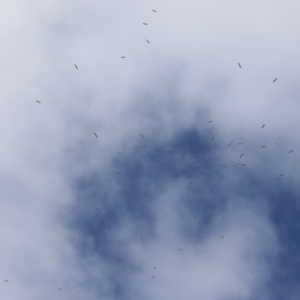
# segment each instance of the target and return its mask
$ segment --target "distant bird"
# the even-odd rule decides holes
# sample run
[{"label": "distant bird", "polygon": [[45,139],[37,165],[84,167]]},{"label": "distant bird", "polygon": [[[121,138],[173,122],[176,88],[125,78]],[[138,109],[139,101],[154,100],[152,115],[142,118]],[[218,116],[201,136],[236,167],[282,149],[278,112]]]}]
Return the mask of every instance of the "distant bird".
[{"label": "distant bird", "polygon": [[234,142],[231,142],[227,145],[229,146]]},{"label": "distant bird", "polygon": [[61,290],[61,287],[58,289]]},{"label": "distant bird", "polygon": [[147,25],[147,23],[143,23],[143,25]]},{"label": "distant bird", "polygon": [[242,68],[240,63],[238,63],[239,67]]},{"label": "distant bird", "polygon": [[275,144],[278,145],[278,143]]},{"label": "distant bird", "polygon": [[151,10],[156,13],[158,11],[155,10]]},{"label": "distant bird", "polygon": [[261,148],[265,148],[266,146],[267,145],[263,145],[262,147],[261,145]]},{"label": "distant bird", "polygon": [[190,186],[192,183],[193,182],[190,182]]},{"label": "distant bird", "polygon": [[151,277],[154,279],[154,276]]},{"label": "distant bird", "polygon": [[254,181],[253,183],[252,181],[252,185],[256,185],[258,183]]},{"label": "distant bird", "polygon": [[119,172],[114,172],[117,174],[119,174]]},{"label": "distant bird", "polygon": [[195,159],[196,159],[199,157],[197,156],[192,157]]},{"label": "distant bird", "polygon": [[183,251],[183,249],[178,249],[181,251]]},{"label": "distant bird", "polygon": [[94,131],[94,135],[96,136],[96,139],[98,137],[96,133]]},{"label": "distant bird", "polygon": [[237,163],[236,165],[241,165],[241,163]]},{"label": "distant bird", "polygon": [[273,81],[273,84],[277,79],[276,77]]},{"label": "distant bird", "polygon": [[74,65],[76,68],[77,70],[78,68],[76,64],[75,63]]},{"label": "distant bird", "polygon": [[222,235],[221,238],[224,238]]},{"label": "distant bird", "polygon": [[150,45],[150,43],[146,38],[147,43],[149,43]]},{"label": "distant bird", "polygon": [[291,153],[295,150],[290,150],[289,153]]},{"label": "distant bird", "polygon": [[282,178],[280,177],[278,178],[276,179],[278,180],[282,180]]},{"label": "distant bird", "polygon": [[241,153],[240,158],[244,156],[244,154],[242,154]]},{"label": "distant bird", "polygon": [[5,280],[3,281],[8,282],[10,280]]},{"label": "distant bird", "polygon": [[214,137],[212,137],[211,140],[212,142],[214,139]]},{"label": "distant bird", "polygon": [[143,137],[144,139],[144,135],[140,134],[142,138]]},{"label": "distant bird", "polygon": [[42,103],[40,101],[36,101],[38,103]]},{"label": "distant bird", "polygon": [[279,177],[285,176],[284,175],[284,174],[280,174]]},{"label": "distant bird", "polygon": [[222,216],[223,219],[226,217]]},{"label": "distant bird", "polygon": [[266,124],[263,124],[261,127],[261,129],[265,127]]},{"label": "distant bird", "polygon": [[225,168],[227,168],[227,166],[225,165],[222,166]]},{"label": "distant bird", "polygon": [[120,57],[123,59],[126,57],[124,56]]},{"label": "distant bird", "polygon": [[146,195],[146,192],[141,193],[144,195]]},{"label": "distant bird", "polygon": [[140,147],[142,148],[146,148],[146,146],[144,145],[142,146]]},{"label": "distant bird", "polygon": [[196,218],[198,217],[194,215],[193,217]]},{"label": "distant bird", "polygon": [[96,209],[99,209],[97,206]]},{"label": "distant bird", "polygon": [[237,144],[240,145],[245,144],[242,142],[240,143]]},{"label": "distant bird", "polygon": [[156,269],[156,267],[153,268]]},{"label": "distant bird", "polygon": [[246,166],[246,164],[241,164],[241,166]]},{"label": "distant bird", "polygon": [[123,154],[119,152],[118,152],[119,155]]},{"label": "distant bird", "polygon": [[252,194],[250,193],[246,194],[249,196]]},{"label": "distant bird", "polygon": [[209,121],[207,122],[209,123],[214,122],[211,120]]}]

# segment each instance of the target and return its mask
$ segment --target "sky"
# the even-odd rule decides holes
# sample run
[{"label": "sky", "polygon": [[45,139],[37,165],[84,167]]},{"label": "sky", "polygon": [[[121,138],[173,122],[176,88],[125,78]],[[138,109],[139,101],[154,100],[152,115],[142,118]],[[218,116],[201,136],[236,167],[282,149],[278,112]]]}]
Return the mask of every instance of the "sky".
[{"label": "sky", "polygon": [[300,189],[300,141],[298,137],[300,103],[298,98],[300,71],[299,3],[293,0],[281,1],[227,1],[161,0],[62,1],[12,0],[3,3],[0,13],[1,58],[0,163],[0,298],[4,300],[80,300],[84,299],[125,300],[193,299],[216,300],[297,300],[300,295]]}]

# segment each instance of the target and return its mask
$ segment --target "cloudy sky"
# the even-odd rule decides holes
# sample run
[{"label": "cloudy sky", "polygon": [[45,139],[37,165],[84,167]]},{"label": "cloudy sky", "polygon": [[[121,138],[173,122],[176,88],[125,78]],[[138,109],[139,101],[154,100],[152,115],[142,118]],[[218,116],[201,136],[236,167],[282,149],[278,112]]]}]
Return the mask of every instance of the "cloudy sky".
[{"label": "cloudy sky", "polygon": [[112,0],[108,1],[80,0],[25,1],[4,1],[0,14],[1,57],[0,196],[0,298],[4,300],[79,300],[83,299],[126,300],[194,299],[215,300],[297,300],[300,295],[300,201],[300,144],[298,129],[300,125],[299,81],[300,73],[299,3],[293,0],[281,1],[244,1]]}]

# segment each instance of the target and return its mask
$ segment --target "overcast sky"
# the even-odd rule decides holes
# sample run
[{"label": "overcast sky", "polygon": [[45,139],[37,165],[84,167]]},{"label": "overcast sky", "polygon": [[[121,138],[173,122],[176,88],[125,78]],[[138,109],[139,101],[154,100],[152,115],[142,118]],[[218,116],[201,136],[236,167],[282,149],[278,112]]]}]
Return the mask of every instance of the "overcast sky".
[{"label": "overcast sky", "polygon": [[299,2],[294,0],[280,1],[225,1],[165,0],[119,1],[72,0],[30,1],[11,0],[3,2],[0,14],[1,57],[0,162],[0,298],[4,300],[99,300],[172,300],[193,299],[216,300],[297,300],[300,296],[300,201],[300,138],[300,71]]}]

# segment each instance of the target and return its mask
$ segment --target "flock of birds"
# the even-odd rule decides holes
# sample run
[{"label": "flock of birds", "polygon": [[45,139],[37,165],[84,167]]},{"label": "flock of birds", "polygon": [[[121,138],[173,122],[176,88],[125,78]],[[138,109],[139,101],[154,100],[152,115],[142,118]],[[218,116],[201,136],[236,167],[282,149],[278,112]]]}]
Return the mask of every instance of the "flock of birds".
[{"label": "flock of birds", "polygon": [[[235,165],[244,167],[247,165],[244,163],[238,163]],[[285,174],[280,174],[277,178],[277,180],[281,180],[284,175]],[[194,155],[194,160],[190,164],[195,164],[195,160],[199,157],[195,156]],[[240,62],[238,62],[238,67],[242,69],[242,66]],[[77,65],[73,64],[77,71],[79,69]],[[94,132],[94,136],[98,139],[98,136],[96,132]],[[142,145],[140,148],[144,149],[148,146]],[[238,157],[242,158],[244,156],[244,152]],[[263,129],[266,125],[266,124],[262,124],[261,129]],[[232,140],[228,145],[229,147],[233,144]],[[115,171],[115,174],[119,175],[120,173],[119,171]],[[151,43],[150,42],[147,38],[146,41],[149,45]],[[212,123],[214,121],[209,119],[208,123]],[[144,135],[140,133],[140,135],[143,139],[145,137]],[[262,144],[261,148],[265,148],[267,146]],[[121,56],[122,60],[126,58],[126,56]],[[273,81],[274,84],[277,80],[277,78],[276,77]],[[211,137],[211,141],[214,141],[215,137]],[[255,181],[250,184],[255,185],[257,184]],[[239,142],[238,145],[240,145],[244,144],[243,142]],[[152,12],[157,13],[157,11],[156,10],[152,10]],[[287,153],[291,153],[295,150],[291,150]],[[184,164],[189,164],[187,161],[184,161]],[[193,217],[197,219],[197,215],[193,215]],[[183,249],[179,247],[179,251],[183,251]],[[144,22],[143,25],[147,26],[148,24]],[[222,167],[227,168],[227,165],[223,165]],[[224,239],[224,235],[219,236],[223,239]],[[142,192],[143,195],[146,195],[146,192]],[[35,101],[40,104],[42,103],[39,101]],[[118,152],[119,155],[123,154],[121,153],[123,152]],[[10,280],[4,280],[6,283]],[[192,202],[189,199],[188,202]],[[100,207],[96,207],[97,210]],[[152,268],[155,270],[156,268],[157,267]],[[154,276],[151,277],[154,279]],[[247,195],[251,195],[250,193]],[[278,145],[278,143],[275,144]],[[189,183],[192,184],[192,182]],[[223,218],[225,218],[224,215]],[[61,288],[58,289],[61,290]]]}]

